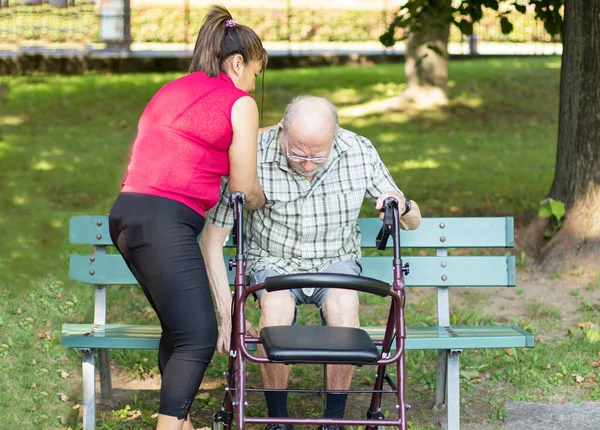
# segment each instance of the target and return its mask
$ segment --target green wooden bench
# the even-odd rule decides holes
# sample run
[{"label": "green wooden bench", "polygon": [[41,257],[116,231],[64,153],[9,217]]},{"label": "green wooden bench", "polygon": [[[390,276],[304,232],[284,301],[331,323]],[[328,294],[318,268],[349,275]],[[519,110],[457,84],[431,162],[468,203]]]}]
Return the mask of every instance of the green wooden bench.
[{"label": "green wooden bench", "polygon": [[[512,287],[516,285],[515,256],[491,256],[449,255],[449,250],[480,248],[512,248],[514,244],[513,217],[487,217],[483,218],[424,218],[419,229],[401,233],[402,248],[435,248],[435,256],[405,256],[402,261],[410,263],[410,273],[406,278],[407,287],[437,287],[438,326],[408,327],[406,350],[438,350],[436,396],[436,405],[447,404],[447,428],[460,429],[459,355],[465,349],[534,347],[534,337],[517,326],[450,326],[449,288],[454,287]],[[83,354],[82,368],[84,429],[92,429],[95,425],[95,353],[98,357],[102,399],[110,399],[112,395],[109,356],[109,349],[159,349],[160,325],[107,324],[107,287],[114,285],[134,285],[136,281],[119,254],[106,254],[107,247],[111,245],[107,216],[75,216],[70,219],[70,243],[93,245],[93,252],[85,255],[71,255],[69,277],[95,287],[94,320],[86,324],[64,324],[62,328],[62,346],[81,350]],[[363,260],[363,275],[392,283],[391,256],[365,256]],[[376,218],[359,219],[363,249],[375,249],[375,239],[382,222]],[[375,339],[383,339],[383,327],[362,327]],[[233,272],[229,280],[233,283]]]}]

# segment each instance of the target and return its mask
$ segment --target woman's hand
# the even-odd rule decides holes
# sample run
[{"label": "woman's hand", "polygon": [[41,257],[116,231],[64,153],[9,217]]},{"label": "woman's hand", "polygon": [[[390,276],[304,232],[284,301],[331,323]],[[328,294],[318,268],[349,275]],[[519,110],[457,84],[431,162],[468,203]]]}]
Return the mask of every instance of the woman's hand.
[{"label": "woman's hand", "polygon": [[[230,319],[221,323],[219,330],[217,343],[216,347],[218,354],[229,353],[231,343],[231,321]],[[246,335],[253,337],[258,337],[258,332],[248,320],[246,320]]]},{"label": "woman's hand", "polygon": [[221,325],[219,328],[216,349],[219,354],[228,353],[230,349],[231,335],[231,320],[225,322],[221,321]]}]

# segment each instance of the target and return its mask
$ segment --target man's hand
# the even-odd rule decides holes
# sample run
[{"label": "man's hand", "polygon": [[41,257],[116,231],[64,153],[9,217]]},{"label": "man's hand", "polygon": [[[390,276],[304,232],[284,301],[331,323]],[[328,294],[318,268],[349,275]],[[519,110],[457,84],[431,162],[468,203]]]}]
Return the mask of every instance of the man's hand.
[{"label": "man's hand", "polygon": [[383,209],[383,204],[385,200],[389,197],[395,197],[398,201],[400,215],[404,212],[405,202],[405,197],[398,193],[393,191],[389,191],[384,193],[376,200],[376,209],[380,212],[379,216],[383,221],[384,213],[380,211]]},{"label": "man's hand", "polygon": [[[412,230],[419,227],[422,218],[418,204],[413,200],[411,203],[411,210],[403,216],[402,214],[405,209],[405,197],[396,192],[389,191],[384,193],[376,200],[376,208],[379,212],[383,207],[383,203],[386,198],[393,197],[397,199],[399,204],[400,222],[401,229]],[[379,217],[383,220],[385,214],[381,211]]]},{"label": "man's hand", "polygon": [[[231,341],[231,320],[229,320],[221,323],[219,330],[217,343],[216,347],[218,354],[229,353]],[[251,337],[258,338],[258,332],[248,320],[246,320],[246,334]]]}]

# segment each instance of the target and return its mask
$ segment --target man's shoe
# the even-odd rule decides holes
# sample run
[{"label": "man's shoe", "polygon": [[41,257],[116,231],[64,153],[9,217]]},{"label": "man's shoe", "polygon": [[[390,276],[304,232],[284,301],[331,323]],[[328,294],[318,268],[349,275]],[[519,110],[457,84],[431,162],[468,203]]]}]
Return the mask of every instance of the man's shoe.
[{"label": "man's shoe", "polygon": [[294,429],[293,425],[285,424],[268,424],[265,428],[265,430],[294,430]]},{"label": "man's shoe", "polygon": [[320,426],[319,425],[318,430],[345,430],[345,427],[340,425],[327,425],[325,426]]}]

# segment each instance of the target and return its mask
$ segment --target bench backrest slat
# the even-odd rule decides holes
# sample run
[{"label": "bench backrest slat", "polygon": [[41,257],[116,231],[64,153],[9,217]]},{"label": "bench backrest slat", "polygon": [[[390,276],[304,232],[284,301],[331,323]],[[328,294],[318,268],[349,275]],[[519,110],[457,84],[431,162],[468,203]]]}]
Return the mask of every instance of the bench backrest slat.
[{"label": "bench backrest slat", "polygon": [[[412,231],[401,231],[401,244],[403,248],[509,248],[514,246],[514,226],[512,217],[476,217],[458,218],[449,217],[445,218],[424,218],[419,229]],[[99,246],[112,244],[109,233],[107,216],[75,216],[70,219],[70,242],[74,244],[89,244]],[[374,248],[376,236],[382,224],[378,218],[360,218],[359,223],[362,235],[361,247],[366,248]],[[234,246],[230,238],[224,246]],[[390,240],[388,247],[392,245]]]},{"label": "bench backrest slat", "polygon": [[104,215],[100,215],[98,216],[74,216],[70,218],[69,231],[69,239],[71,244],[88,244],[98,246],[112,245],[112,243],[109,232],[108,216]]},{"label": "bench backrest slat", "polygon": [[[515,256],[465,256],[453,257],[417,256],[405,256],[402,261],[410,264],[410,272],[406,278],[406,285],[412,287],[461,286],[515,286]],[[121,256],[116,254],[95,254],[92,261],[89,256],[79,255],[71,255],[69,277],[89,284],[106,285],[125,285],[137,283]],[[381,280],[392,283],[392,257],[386,256],[376,256],[372,257],[363,257],[363,275]],[[233,284],[234,272],[228,272],[229,280]],[[225,257],[226,265],[229,257]]]}]

